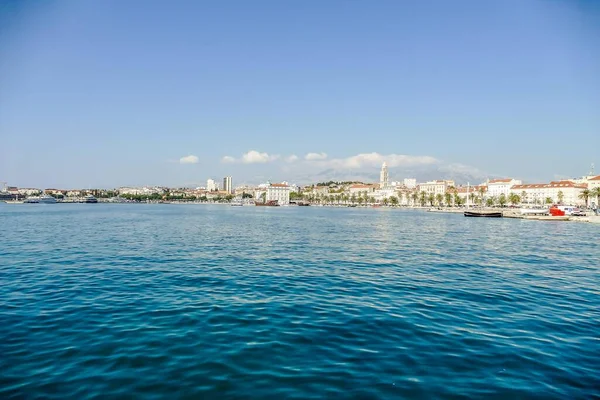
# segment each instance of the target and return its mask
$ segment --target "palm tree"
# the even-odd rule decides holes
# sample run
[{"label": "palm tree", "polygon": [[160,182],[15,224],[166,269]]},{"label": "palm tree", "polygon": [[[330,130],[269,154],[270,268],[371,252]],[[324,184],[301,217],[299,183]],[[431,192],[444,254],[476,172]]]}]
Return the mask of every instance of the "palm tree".
[{"label": "palm tree", "polygon": [[550,197],[546,197],[545,199],[545,203],[548,204],[552,204],[553,202],[552,198]]},{"label": "palm tree", "polygon": [[361,204],[362,206],[362,204],[364,200],[362,196],[359,196],[357,200],[360,206]]},{"label": "palm tree", "polygon": [[448,191],[447,191],[444,196],[445,198],[445,203],[447,207],[449,207],[452,200],[452,194]]},{"label": "palm tree", "polygon": [[558,201],[561,205],[562,204],[564,197],[564,195],[562,191],[559,191],[557,195],[558,199]]},{"label": "palm tree", "polygon": [[403,193],[401,192],[397,192],[396,204],[401,204],[403,196]]},{"label": "palm tree", "polygon": [[430,206],[433,206],[435,199],[435,197],[433,193],[430,193],[427,197],[427,201],[429,202]]},{"label": "palm tree", "polygon": [[415,192],[413,192],[411,196],[412,197],[412,201],[413,207],[416,206],[418,198],[419,198],[419,195]]},{"label": "palm tree", "polygon": [[394,207],[398,205],[398,198],[394,196],[391,196],[390,198],[390,202],[393,207],[394,205]]},{"label": "palm tree", "polygon": [[472,204],[473,202],[476,197],[475,193],[471,192],[468,196],[468,197],[471,202]]},{"label": "palm tree", "polygon": [[387,197],[382,200],[383,204],[383,205],[387,206],[389,201]]},{"label": "palm tree", "polygon": [[444,199],[444,196],[442,194],[438,193],[435,197],[436,202],[438,206],[442,206],[441,205]]},{"label": "palm tree", "polygon": [[483,204],[485,189],[483,186],[480,186],[478,189],[478,191],[480,199],[480,203]]},{"label": "palm tree", "polygon": [[521,202],[521,199],[519,195],[515,193],[510,193],[508,199],[509,201],[512,205],[516,205]]},{"label": "palm tree", "polygon": [[351,196],[350,200],[352,204],[355,204],[357,201],[357,197],[355,193],[354,192]]},{"label": "palm tree", "polygon": [[420,194],[420,203],[422,207],[424,206],[426,202],[426,198],[427,196],[425,192],[423,191],[421,191]]},{"label": "palm tree", "polygon": [[376,199],[375,201],[375,198],[372,196],[369,197],[369,202],[374,203],[375,203]]},{"label": "palm tree", "polygon": [[522,203],[528,202],[527,201],[527,193],[526,191],[522,191],[521,196],[520,198]]},{"label": "palm tree", "polygon": [[498,202],[501,207],[504,207],[507,201],[506,195],[503,192],[499,197]]},{"label": "palm tree", "polygon": [[455,205],[460,206],[462,201],[461,200],[460,195],[459,197],[458,192],[455,191],[453,197],[453,201]]},{"label": "palm tree", "polygon": [[486,199],[486,204],[488,207],[492,207],[493,206],[495,202],[495,198],[494,197],[490,197]]},{"label": "palm tree", "polygon": [[580,193],[579,198],[584,200],[585,201],[586,209],[588,206],[588,201],[591,194],[591,192],[587,189],[585,189]]},{"label": "palm tree", "polygon": [[590,193],[591,196],[596,198],[596,205],[597,207],[600,201],[600,186],[591,190]]}]

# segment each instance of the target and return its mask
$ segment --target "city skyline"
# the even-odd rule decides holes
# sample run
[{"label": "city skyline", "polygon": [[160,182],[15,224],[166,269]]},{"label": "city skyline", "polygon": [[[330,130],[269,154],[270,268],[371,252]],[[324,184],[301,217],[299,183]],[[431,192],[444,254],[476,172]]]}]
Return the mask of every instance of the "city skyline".
[{"label": "city skyline", "polygon": [[434,0],[430,3],[310,1],[297,4],[270,2],[215,4],[186,2],[175,5],[157,2],[9,2],[0,9],[0,59],[12,61],[0,64],[0,180],[14,185],[55,187],[184,186],[232,175],[238,184],[285,180],[302,183],[354,177],[376,181],[381,161],[390,164],[390,180],[414,177],[462,180],[511,176],[530,183],[586,175],[600,145],[600,50],[596,44],[600,31],[600,3],[591,1],[551,2],[532,0],[492,2]]}]

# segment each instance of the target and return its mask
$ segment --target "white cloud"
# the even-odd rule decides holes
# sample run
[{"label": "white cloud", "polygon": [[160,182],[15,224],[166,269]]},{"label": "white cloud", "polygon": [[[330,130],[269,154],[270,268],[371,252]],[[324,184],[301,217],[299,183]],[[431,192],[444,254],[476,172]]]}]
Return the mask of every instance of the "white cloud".
[{"label": "white cloud", "polygon": [[195,164],[199,162],[199,158],[197,156],[193,155],[190,155],[179,158],[179,162],[181,164]]},{"label": "white cloud", "polygon": [[270,155],[265,152],[260,152],[252,150],[243,155],[241,161],[246,164],[259,163],[265,163],[276,160],[280,157],[276,155]]},{"label": "white cloud", "polygon": [[299,158],[299,157],[293,154],[287,157],[286,157],[285,161],[289,163],[292,163],[298,160]]},{"label": "white cloud", "polygon": [[265,152],[259,152],[255,150],[251,150],[241,156],[241,158],[237,159],[231,156],[224,156],[221,160],[222,163],[235,163],[240,162],[246,164],[262,163],[266,163],[274,161],[281,157],[278,155],[270,155]]},{"label": "white cloud", "polygon": [[322,159],[317,159],[319,165],[332,168],[357,169],[367,167],[380,167],[383,162],[387,163],[389,167],[428,165],[439,163],[439,161],[433,157],[429,156],[414,156],[395,154],[384,155],[374,152],[372,153],[364,153],[344,158],[322,161]]},{"label": "white cloud", "polygon": [[307,154],[306,153],[305,160],[309,161],[324,160],[327,158],[327,154],[323,152],[321,153],[316,153],[312,152]]}]

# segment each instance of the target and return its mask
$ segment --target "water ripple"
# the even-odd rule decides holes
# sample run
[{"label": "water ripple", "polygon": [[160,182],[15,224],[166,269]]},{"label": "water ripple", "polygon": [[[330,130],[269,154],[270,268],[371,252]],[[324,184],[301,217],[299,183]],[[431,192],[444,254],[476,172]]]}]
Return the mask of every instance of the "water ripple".
[{"label": "water ripple", "polygon": [[142,398],[528,398],[585,399],[600,395],[600,289],[598,227],[581,224],[552,224],[515,220],[470,220],[460,216],[385,209],[258,208],[209,206],[99,205],[0,206],[0,222],[4,228],[0,248],[0,398]]}]

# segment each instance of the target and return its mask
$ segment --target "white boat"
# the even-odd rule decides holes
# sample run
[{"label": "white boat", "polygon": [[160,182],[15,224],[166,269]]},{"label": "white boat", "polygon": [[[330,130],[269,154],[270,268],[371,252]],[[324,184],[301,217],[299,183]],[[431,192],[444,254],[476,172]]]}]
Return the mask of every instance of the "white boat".
[{"label": "white boat", "polygon": [[53,204],[57,203],[57,199],[49,195],[43,194],[45,195],[40,196],[39,201],[40,204]]},{"label": "white boat", "polygon": [[521,208],[520,211],[521,215],[547,215],[549,214],[549,210],[545,208]]},{"label": "white boat", "polygon": [[231,206],[243,206],[243,200],[240,198],[235,198],[231,200],[230,203]]},{"label": "white boat", "polygon": [[83,202],[86,203],[98,203],[97,197],[96,199],[93,195],[88,195],[84,197]]}]

